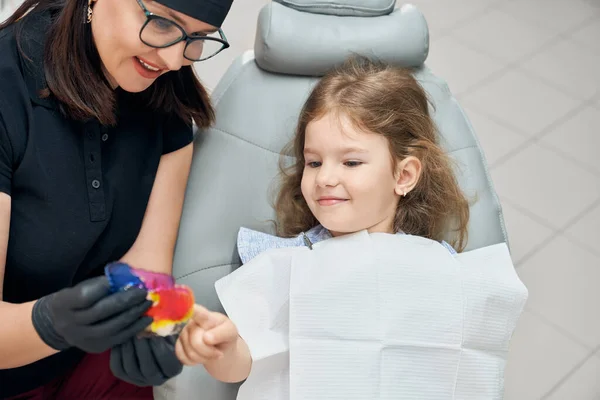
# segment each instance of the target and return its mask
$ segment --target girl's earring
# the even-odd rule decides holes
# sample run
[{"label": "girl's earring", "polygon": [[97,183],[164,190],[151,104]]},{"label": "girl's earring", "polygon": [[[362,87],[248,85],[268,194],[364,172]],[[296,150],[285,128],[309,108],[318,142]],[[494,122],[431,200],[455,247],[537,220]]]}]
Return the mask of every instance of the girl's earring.
[{"label": "girl's earring", "polygon": [[87,22],[88,24],[91,23],[92,19],[92,15],[93,13],[91,5],[92,5],[92,0],[90,0],[88,1],[87,14]]}]

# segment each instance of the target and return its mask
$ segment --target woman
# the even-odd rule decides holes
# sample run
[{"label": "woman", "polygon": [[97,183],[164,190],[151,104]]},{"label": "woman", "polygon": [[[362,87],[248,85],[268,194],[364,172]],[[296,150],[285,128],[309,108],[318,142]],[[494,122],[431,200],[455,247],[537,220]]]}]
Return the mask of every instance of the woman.
[{"label": "woman", "polygon": [[158,385],[182,371],[174,353],[173,338],[137,339],[137,334],[151,322],[143,314],[150,305],[143,290],[109,294],[103,268],[108,262],[120,260],[140,269],[171,273],[174,248],[192,154],[192,120],[200,127],[207,127],[215,117],[207,93],[195,76],[191,64],[213,56],[229,46],[220,27],[234,0],[27,0],[0,28],[0,240],[0,374],[0,398],[58,398],[62,399],[107,398],[152,398],[151,385]]}]

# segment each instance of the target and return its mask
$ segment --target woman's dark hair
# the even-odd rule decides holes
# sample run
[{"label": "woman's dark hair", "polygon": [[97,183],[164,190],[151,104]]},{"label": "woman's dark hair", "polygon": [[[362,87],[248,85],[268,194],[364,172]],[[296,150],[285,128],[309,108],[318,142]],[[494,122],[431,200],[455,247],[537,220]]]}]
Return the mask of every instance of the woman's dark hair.
[{"label": "woman's dark hair", "polygon": [[[104,125],[112,125],[116,124],[115,93],[106,79],[101,69],[101,61],[93,40],[90,24],[84,23],[87,14],[88,0],[25,0],[21,6],[0,26],[1,30],[23,19],[22,23],[16,24],[16,33],[19,50],[26,58],[21,41],[28,14],[49,13],[52,17],[44,49],[43,60],[47,88],[41,95],[45,98],[51,94],[60,102],[63,113],[73,119],[78,120],[96,119]],[[143,102],[149,107],[162,113],[170,114],[174,113],[186,121],[194,121],[199,128],[205,128],[213,122],[214,114],[209,95],[196,76],[191,66],[186,66],[177,71],[173,71],[159,77],[150,88],[139,94]]]}]

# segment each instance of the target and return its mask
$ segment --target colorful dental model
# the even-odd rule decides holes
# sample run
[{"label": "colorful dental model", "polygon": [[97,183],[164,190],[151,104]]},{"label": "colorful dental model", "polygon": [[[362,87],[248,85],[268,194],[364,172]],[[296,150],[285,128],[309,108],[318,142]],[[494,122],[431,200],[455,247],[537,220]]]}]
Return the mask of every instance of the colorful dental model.
[{"label": "colorful dental model", "polygon": [[148,293],[148,299],[153,301],[153,306],[144,314],[153,318],[152,324],[146,328],[144,335],[150,335],[167,336],[179,333],[193,314],[194,297],[191,289],[184,285],[175,284],[175,280],[171,275],[143,270],[134,268],[124,263],[117,262],[106,265],[105,274],[109,281],[112,293],[136,287],[146,289]]}]

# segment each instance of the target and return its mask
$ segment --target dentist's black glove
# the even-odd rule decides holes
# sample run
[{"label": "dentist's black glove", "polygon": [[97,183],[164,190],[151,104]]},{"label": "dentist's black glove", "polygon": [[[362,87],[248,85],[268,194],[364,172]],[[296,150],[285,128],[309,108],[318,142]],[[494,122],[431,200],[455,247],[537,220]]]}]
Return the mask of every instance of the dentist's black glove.
[{"label": "dentist's black glove", "polygon": [[138,386],[159,386],[171,378],[182,372],[183,366],[176,356],[175,351],[175,344],[177,339],[177,335],[165,337],[154,336],[145,338],[133,338],[120,345],[116,346],[111,350],[110,361],[110,366],[111,370],[116,377],[120,379]]},{"label": "dentist's black glove", "polygon": [[134,288],[121,292],[110,294],[108,278],[102,276],[84,281],[71,288],[67,288],[39,299],[34,305],[32,315],[33,325],[41,339],[48,345],[57,350],[64,350],[70,347],[76,347],[88,353],[100,353],[124,342],[143,330],[152,322],[152,318],[143,316],[144,312],[152,305],[151,301],[146,300],[146,290]]}]

